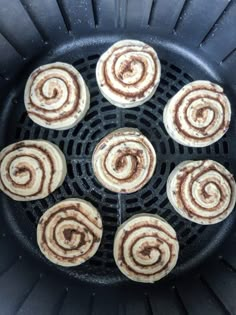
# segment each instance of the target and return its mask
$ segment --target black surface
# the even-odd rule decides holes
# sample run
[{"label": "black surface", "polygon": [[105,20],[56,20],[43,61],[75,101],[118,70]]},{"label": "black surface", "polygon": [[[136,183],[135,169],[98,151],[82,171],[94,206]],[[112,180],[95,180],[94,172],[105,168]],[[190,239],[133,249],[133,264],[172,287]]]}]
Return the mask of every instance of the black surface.
[{"label": "black surface", "polygon": [[[182,160],[212,158],[223,164],[236,175],[235,153],[235,140],[236,131],[234,101],[236,94],[236,79],[235,72],[236,62],[234,30],[236,26],[236,1],[218,0],[206,2],[202,0],[140,1],[134,0],[124,1],[95,0],[91,1],[75,0],[65,1],[0,0],[0,50],[2,55],[0,63],[1,113],[0,121],[1,127],[0,142],[1,148],[10,143],[25,139],[43,138],[58,144],[67,157],[68,175],[63,186],[45,200],[25,203],[14,202],[1,194],[1,210],[0,225],[2,229],[0,240],[0,314],[100,314],[104,315],[121,314],[236,314],[236,262],[234,255],[236,240],[234,231],[235,212],[221,224],[205,227],[184,220],[172,209],[166,197],[165,184],[170,170]],[[143,211],[161,214],[176,229],[181,246],[180,258],[177,267],[171,275],[154,285],[140,285],[126,280],[116,268],[112,255],[113,236],[118,225],[132,215]],[[58,201],[70,196],[85,198],[97,206],[102,215],[105,229],[102,244],[96,256],[80,267],[67,269],[58,267],[47,262],[36,247],[35,228],[41,214]],[[209,147],[200,149],[183,147],[171,140],[165,131],[162,120],[163,109],[168,99],[185,84],[195,79],[209,79],[223,86],[232,103],[233,116],[229,132],[217,143]],[[64,61],[73,64],[80,71],[89,87],[91,95],[91,107],[85,119],[73,129],[66,131],[51,131],[35,125],[26,115],[23,102],[23,89],[28,76],[36,67],[54,61]],[[125,111],[110,105],[99,93],[95,77],[95,67],[99,55],[113,43],[121,38],[133,38],[142,40],[153,46],[161,59],[162,67],[161,83],[154,97],[143,106]],[[137,127],[149,138],[157,152],[157,168],[152,180],[139,192],[129,195],[117,195],[106,190],[95,180],[91,167],[91,156],[95,145],[103,136],[115,129],[124,126]]]}]

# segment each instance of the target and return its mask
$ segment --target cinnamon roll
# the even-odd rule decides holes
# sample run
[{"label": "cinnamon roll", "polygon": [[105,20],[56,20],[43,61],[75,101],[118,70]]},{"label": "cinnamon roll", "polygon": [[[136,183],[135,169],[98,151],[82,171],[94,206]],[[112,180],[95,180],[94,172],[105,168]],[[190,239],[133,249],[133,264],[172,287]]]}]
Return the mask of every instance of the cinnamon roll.
[{"label": "cinnamon roll", "polygon": [[211,160],[206,160],[204,161],[186,161],[179,164],[172,172],[169,176],[167,184],[167,193],[169,200],[177,212],[185,218],[194,222],[205,225],[218,223],[228,217],[234,208],[236,199],[236,188],[235,181],[232,174],[220,164]]},{"label": "cinnamon roll", "polygon": [[41,140],[26,140],[10,145],[3,149],[0,154],[0,189],[6,194],[13,199],[19,201],[35,200],[44,198],[58,188],[64,181],[67,171],[66,161],[64,155],[57,146],[47,141]]},{"label": "cinnamon roll", "polygon": [[117,265],[120,270],[125,276],[134,281],[141,282],[152,283],[159,280],[167,275],[175,266],[177,262],[179,250],[179,246],[175,230],[163,219],[157,215],[144,214],[140,214],[132,217],[120,226],[115,236],[114,247],[114,257]]},{"label": "cinnamon roll", "polygon": [[103,230],[101,217],[97,209],[88,202],[80,199],[67,199],[53,206],[44,213],[39,222],[37,228],[37,241],[40,249],[47,259],[56,264],[66,267],[74,266],[82,264],[94,255],[97,251],[100,244]]},{"label": "cinnamon roll", "polygon": [[50,64],[44,65],[35,70],[30,76],[26,84],[24,98],[26,109],[31,119],[36,123],[46,128],[60,130],[68,129],[73,127],[82,120],[90,106],[90,97],[88,89],[80,73],[72,66],[65,63],[58,62]]},{"label": "cinnamon roll", "polygon": [[122,193],[131,193],[140,190],[151,178],[154,172],[156,164],[156,156],[154,148],[147,138],[137,129],[131,128],[121,128],[109,134],[100,141],[93,152],[92,162],[95,175],[102,185],[113,192]]},{"label": "cinnamon roll", "polygon": [[123,40],[117,42],[108,49],[100,58],[97,64],[96,71],[97,82],[101,92],[106,99],[112,104],[119,107],[128,108],[135,107],[141,105],[152,97],[155,92],[160,80],[161,70],[161,66],[157,54],[153,48],[143,42],[135,40]]},{"label": "cinnamon roll", "polygon": [[206,81],[194,81],[185,86],[176,94],[170,99],[165,108],[164,113],[164,123],[167,131],[172,138],[177,142],[183,145],[194,147],[205,147],[219,140],[227,131],[231,120],[231,106],[227,97],[224,93],[223,88],[216,84]]}]

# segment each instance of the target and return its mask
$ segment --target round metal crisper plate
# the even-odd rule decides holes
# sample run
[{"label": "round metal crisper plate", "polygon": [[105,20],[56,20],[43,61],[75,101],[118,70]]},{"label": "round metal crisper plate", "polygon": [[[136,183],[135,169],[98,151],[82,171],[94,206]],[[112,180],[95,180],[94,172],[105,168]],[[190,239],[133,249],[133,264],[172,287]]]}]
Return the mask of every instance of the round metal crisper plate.
[{"label": "round metal crisper plate", "polygon": [[[8,106],[8,123],[3,131],[4,145],[24,139],[46,139],[58,145],[65,154],[68,167],[68,174],[63,185],[46,199],[37,201],[16,203],[1,194],[1,202],[4,202],[4,213],[15,234],[24,246],[45,263],[65,274],[75,278],[89,282],[112,283],[127,281],[117,268],[113,258],[113,241],[117,227],[125,220],[135,214],[143,212],[158,214],[167,220],[176,230],[180,244],[180,255],[178,263],[169,278],[197,265],[222,241],[232,225],[233,215],[222,223],[212,226],[202,226],[188,221],[179,216],[169,204],[166,193],[166,181],[171,170],[181,161],[188,160],[211,158],[216,160],[232,171],[233,165],[230,164],[229,151],[233,139],[231,130],[218,142],[206,148],[188,148],[175,143],[166,133],[163,123],[163,110],[166,103],[181,87],[195,79],[210,79],[214,81],[214,77],[189,59],[183,64],[183,58],[174,53],[166,53],[165,48],[157,46],[154,42],[150,43],[158,53],[161,59],[162,71],[160,84],[154,96],[144,105],[136,108],[124,110],[111,105],[100,93],[96,82],[95,71],[97,61],[101,53],[113,43],[111,38],[110,42],[102,45],[88,44],[82,47],[66,48],[55,52],[51,52],[30,66],[12,88],[10,95],[3,106]],[[52,264],[45,259],[38,249],[36,241],[36,226],[42,213],[57,202],[70,197],[83,198],[91,202],[100,212],[103,219],[104,233],[100,248],[93,258],[79,267],[63,268]],[[33,123],[28,117],[24,108],[23,97],[25,83],[30,72],[41,64],[45,64],[54,61],[61,61],[71,63],[78,69],[84,78],[89,88],[91,96],[91,107],[83,121],[72,129],[64,131],[54,131],[43,128]],[[102,187],[96,179],[93,173],[91,162],[92,153],[99,140],[112,131],[122,127],[131,127],[138,128],[151,142],[156,150],[157,158],[157,165],[154,175],[148,184],[138,192],[128,195],[115,194]]]}]

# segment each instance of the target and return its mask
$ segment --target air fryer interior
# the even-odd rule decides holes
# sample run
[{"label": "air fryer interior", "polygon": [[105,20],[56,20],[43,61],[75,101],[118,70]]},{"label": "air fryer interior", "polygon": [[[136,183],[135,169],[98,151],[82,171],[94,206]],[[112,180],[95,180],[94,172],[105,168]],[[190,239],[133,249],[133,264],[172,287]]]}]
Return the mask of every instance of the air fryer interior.
[{"label": "air fryer interior", "polygon": [[[68,174],[62,187],[45,199],[32,202],[14,202],[1,193],[2,215],[0,219],[1,229],[0,246],[1,250],[0,267],[0,313],[5,314],[100,314],[104,315],[119,314],[236,314],[236,261],[235,254],[236,236],[234,231],[235,213],[222,223],[210,226],[202,226],[183,219],[171,208],[166,195],[166,181],[170,172],[180,161],[209,158],[220,162],[236,175],[236,148],[234,144],[236,136],[234,101],[236,94],[236,39],[235,35],[236,21],[236,1],[220,0],[209,1],[197,0],[139,0],[50,0],[0,0],[0,47],[1,129],[0,140],[1,148],[10,143],[25,139],[46,139],[58,144],[65,154],[68,166]],[[123,276],[115,266],[112,252],[114,235],[118,226],[129,217],[140,212],[157,213],[166,219],[176,230],[180,244],[180,256],[177,267],[168,277],[153,285],[144,285],[132,283]],[[104,235],[100,248],[95,257],[79,267],[63,268],[52,264],[43,257],[36,244],[36,228],[39,218],[47,208],[68,197],[78,197],[88,200],[100,210],[104,225]],[[223,86],[231,102],[233,114],[229,131],[220,141],[206,148],[186,148],[174,142],[165,131],[162,117],[165,104],[182,86],[196,79],[208,79]],[[26,114],[23,99],[24,87],[28,76],[37,66],[55,61],[63,61],[73,64],[83,76],[91,92],[91,107],[84,120],[71,130],[55,131],[43,128],[33,123]],[[156,50],[161,60],[162,68],[161,82],[153,98],[143,106],[125,110],[112,106],[99,92],[95,76],[95,67],[100,54],[116,41],[125,38],[134,38],[148,43]],[[152,143],[157,153],[157,168],[151,181],[140,191],[129,195],[115,194],[102,187],[94,177],[91,165],[91,156],[97,141],[113,130],[124,126],[139,128]]]}]

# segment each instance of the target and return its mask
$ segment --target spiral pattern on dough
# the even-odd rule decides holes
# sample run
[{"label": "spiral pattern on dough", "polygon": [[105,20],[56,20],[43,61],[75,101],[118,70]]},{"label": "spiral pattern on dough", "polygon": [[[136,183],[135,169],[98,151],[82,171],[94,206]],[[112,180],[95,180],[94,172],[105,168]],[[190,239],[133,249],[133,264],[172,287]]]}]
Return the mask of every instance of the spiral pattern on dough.
[{"label": "spiral pattern on dough", "polygon": [[207,146],[219,140],[227,131],[231,120],[231,106],[229,101],[223,91],[222,87],[208,81],[195,81],[185,86],[175,95],[170,99],[165,108],[164,113],[164,123],[167,131],[172,138],[177,142],[183,145],[195,147],[202,147]]},{"label": "spiral pattern on dough", "polygon": [[117,265],[121,272],[133,281],[151,283],[159,280],[168,274],[175,266],[177,262],[179,249],[179,245],[177,240],[176,233],[172,227],[163,219],[156,215],[140,214],[129,219],[120,226],[116,234],[114,244],[114,257]]},{"label": "spiral pattern on dough", "polygon": [[113,192],[130,193],[137,191],[143,187],[151,178],[154,172],[156,164],[156,156],[154,148],[147,138],[137,129],[129,128],[121,128],[111,133],[102,139],[95,148],[92,159],[94,173],[102,185]]},{"label": "spiral pattern on dough", "polygon": [[92,206],[89,202],[79,199],[67,199],[55,205],[44,213],[39,222],[37,229],[37,240],[41,251],[50,261],[56,264],[67,267],[79,265],[85,262],[95,254],[99,247],[102,236],[102,223],[100,215],[96,208]]},{"label": "spiral pattern on dough", "polygon": [[154,49],[148,45],[140,41],[132,40],[122,40],[111,46],[100,58],[97,64],[96,75],[99,88],[106,99],[111,103],[119,107],[129,108],[141,105],[152,97],[155,92],[160,80],[161,70],[160,62]]},{"label": "spiral pattern on dough", "polygon": [[220,164],[211,160],[207,160],[203,161],[186,161],[181,163],[173,170],[168,179],[167,186],[167,194],[170,201],[173,206],[178,213],[189,220],[201,224],[212,224],[217,223],[223,220],[231,213],[234,208],[236,199],[236,187],[233,175]]},{"label": "spiral pattern on dough", "polygon": [[37,68],[30,76],[26,85],[24,98],[26,109],[31,119],[36,123],[47,128],[59,130],[64,130],[74,127],[78,122],[82,120],[89,108],[90,102],[90,98],[88,89],[80,73],[72,66],[65,63],[58,62],[46,65]]},{"label": "spiral pattern on dough", "polygon": [[47,141],[41,140],[25,140],[8,146],[1,151],[0,156],[0,189],[11,198],[18,201],[35,200],[44,198],[60,186],[64,180],[67,172],[65,157],[59,148],[55,145]]}]

